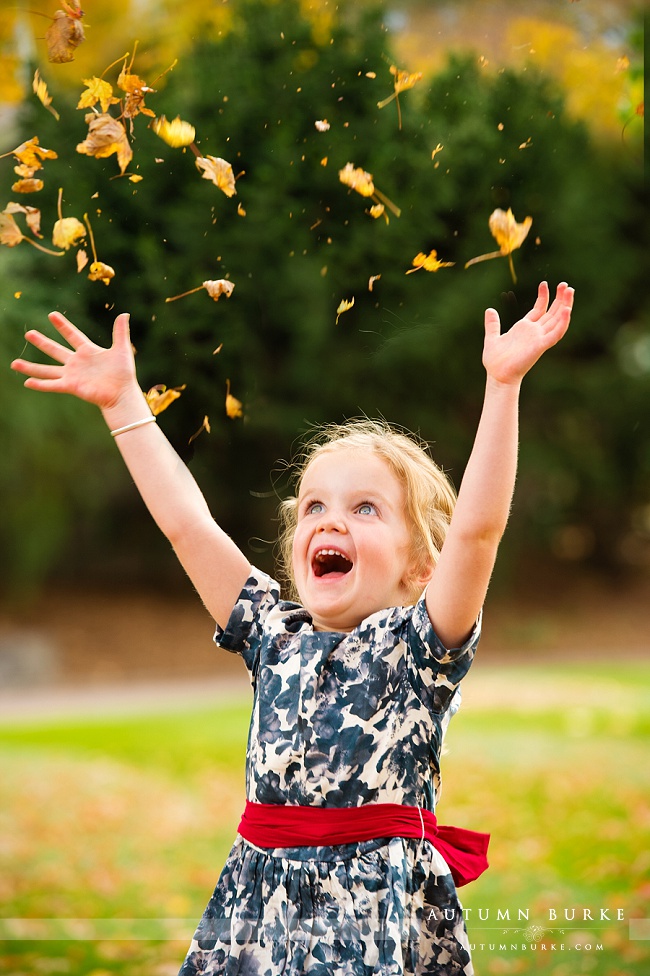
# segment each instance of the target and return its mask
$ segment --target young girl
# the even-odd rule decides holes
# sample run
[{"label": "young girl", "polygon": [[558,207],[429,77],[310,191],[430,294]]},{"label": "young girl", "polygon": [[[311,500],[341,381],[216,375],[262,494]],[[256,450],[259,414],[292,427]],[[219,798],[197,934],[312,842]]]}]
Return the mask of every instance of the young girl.
[{"label": "young girl", "polygon": [[237,838],[181,969],[182,976],[299,976],[380,976],[469,974],[473,971],[456,885],[474,879],[486,866],[487,835],[437,825],[433,812],[439,791],[439,760],[445,727],[459,703],[458,685],[471,663],[478,640],[480,613],[510,506],[516,470],[518,399],[521,379],[543,353],[565,334],[571,314],[574,291],[562,282],[550,307],[548,285],[541,283],[533,310],[503,335],[496,310],[486,311],[483,361],[487,374],[484,408],[456,504],[450,483],[415,439],[370,421],[330,429],[308,450],[297,481],[297,497],[283,503],[283,549],[299,603],[282,601],[277,584],[256,569],[212,518],[200,490],[155,423],[136,379],[127,315],[117,316],[111,349],[99,348],[58,312],[49,318],[69,346],[30,330],[25,338],[60,365],[13,362],[30,389],[72,394],[99,406],[148,508],[173,547],[217,625],[216,643],[243,656],[255,690],[246,775],[247,802]]}]

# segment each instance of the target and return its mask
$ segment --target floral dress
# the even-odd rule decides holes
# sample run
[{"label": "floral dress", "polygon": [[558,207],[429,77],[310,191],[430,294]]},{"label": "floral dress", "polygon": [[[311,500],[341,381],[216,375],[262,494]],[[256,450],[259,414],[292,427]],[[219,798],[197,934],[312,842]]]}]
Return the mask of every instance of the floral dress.
[{"label": "floral dress", "polygon": [[[352,807],[370,803],[398,803],[434,810],[440,788],[439,758],[446,725],[459,704],[458,684],[470,666],[479,637],[479,623],[465,646],[448,652],[432,630],[423,598],[414,606],[382,610],[365,619],[351,633],[315,632],[307,610],[281,599],[277,583],[253,569],[224,631],[217,629],[216,644],[242,655],[255,689],[247,755],[246,790],[249,801],[268,804]],[[473,973],[463,915],[449,869],[441,854],[425,839],[384,838],[336,846],[261,849],[238,835],[178,976],[406,976],[442,976]]]}]

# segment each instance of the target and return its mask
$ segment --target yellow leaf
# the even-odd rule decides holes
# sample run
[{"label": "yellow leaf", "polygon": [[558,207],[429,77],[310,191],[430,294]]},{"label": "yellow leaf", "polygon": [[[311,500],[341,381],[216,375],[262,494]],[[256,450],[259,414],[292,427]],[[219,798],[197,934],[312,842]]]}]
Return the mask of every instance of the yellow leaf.
[{"label": "yellow leaf", "polygon": [[378,274],[370,277],[368,283],[368,289],[371,293],[373,291],[374,283],[380,279],[382,274]]},{"label": "yellow leaf", "polygon": [[344,168],[339,171],[339,178],[342,183],[364,196],[369,197],[375,193],[375,189],[372,175],[360,168],[355,168],[353,163],[348,162]]},{"label": "yellow leaf", "polygon": [[54,151],[46,149],[40,146],[38,137],[36,136],[18,146],[12,153],[19,161],[23,165],[15,167],[15,171],[19,176],[31,177],[36,170],[42,168],[42,160],[47,159],[54,159],[58,158],[58,154]]},{"label": "yellow leaf", "polygon": [[489,228],[498,243],[502,255],[506,255],[519,248],[528,234],[532,223],[532,217],[528,216],[521,224],[517,223],[511,209],[507,211],[496,209],[489,217]]},{"label": "yellow leaf", "polygon": [[385,214],[385,206],[380,203],[378,204],[374,204],[368,211],[371,216],[376,219]]},{"label": "yellow leaf", "polygon": [[118,78],[117,84],[126,94],[123,112],[123,117],[131,119],[140,114],[145,114],[155,118],[155,113],[144,105],[145,95],[156,91],[150,87],[137,75],[131,72],[131,65],[127,69],[126,60]]},{"label": "yellow leaf", "polygon": [[202,283],[202,287],[204,287],[208,293],[210,297],[217,301],[224,294],[228,299],[235,287],[234,283],[226,279],[220,279],[218,280],[207,280]]},{"label": "yellow leaf", "polygon": [[22,241],[23,235],[13,216],[4,212],[0,212],[0,244],[10,247],[15,247]]},{"label": "yellow leaf", "polygon": [[64,2],[65,11],[57,10],[52,18],[53,22],[46,32],[45,37],[48,48],[48,60],[53,63],[65,63],[74,60],[74,50],[86,39],[81,21],[83,13],[77,0],[71,0],[70,4]]},{"label": "yellow leaf", "polygon": [[135,174],[130,174],[128,177],[129,181],[136,183],[140,182],[144,179],[141,175]]},{"label": "yellow leaf", "polygon": [[435,272],[444,267],[450,267],[454,265],[454,262],[442,262],[437,259],[437,252],[434,248],[428,255],[423,252],[419,252],[412,261],[414,267],[408,270],[406,274],[413,273],[418,270],[423,269],[429,272]]},{"label": "yellow leaf", "polygon": [[88,256],[85,250],[80,248],[76,254],[77,272],[79,273],[85,268],[88,263]]},{"label": "yellow leaf", "polygon": [[164,142],[173,147],[182,147],[191,145],[195,139],[195,128],[189,123],[182,121],[179,116],[169,122],[164,115],[154,119],[151,124],[151,128]]},{"label": "yellow leaf", "polygon": [[337,309],[336,323],[337,325],[340,315],[349,310],[354,306],[355,300],[353,296],[351,300],[342,300],[339,305]]},{"label": "yellow leaf", "polygon": [[11,187],[12,191],[20,193],[27,193],[38,192],[43,189],[44,184],[42,180],[34,178],[27,178],[15,182]]},{"label": "yellow leaf", "polygon": [[234,173],[230,164],[225,160],[219,157],[214,157],[209,155],[205,157],[198,156],[195,161],[197,167],[202,174],[202,177],[213,182],[217,187],[223,191],[226,196],[230,197],[236,194]]},{"label": "yellow leaf", "polygon": [[211,430],[208,417],[207,414],[204,418],[202,423],[198,430],[189,438],[188,445],[192,443],[204,430],[209,434]]},{"label": "yellow leaf", "polygon": [[238,205],[237,212],[239,216],[245,217],[246,215],[246,211],[240,202]]},{"label": "yellow leaf", "polygon": [[411,73],[405,70],[401,70],[393,65],[389,69],[395,79],[394,84],[395,92],[398,93],[413,88],[415,84],[421,80],[423,76],[422,72]]},{"label": "yellow leaf", "polygon": [[128,141],[126,130],[120,121],[109,114],[100,114],[90,113],[84,118],[89,127],[88,136],[83,142],[78,144],[76,148],[77,152],[98,158],[105,158],[114,153],[117,154],[118,164],[123,174],[132,158],[133,154]]},{"label": "yellow leaf", "polygon": [[82,92],[76,109],[92,108],[99,102],[102,112],[106,113],[111,105],[119,103],[119,99],[113,96],[113,88],[108,82],[95,76],[89,79],[83,79],[83,83],[87,89]]},{"label": "yellow leaf", "polygon": [[57,247],[67,250],[78,242],[82,238],[86,236],[86,227],[77,219],[73,217],[59,219],[54,225],[52,236],[53,244]]},{"label": "yellow leaf", "polygon": [[320,164],[323,166],[327,166],[328,162],[328,157],[326,156],[320,160]]},{"label": "yellow leaf", "polygon": [[33,91],[46,109],[55,117],[57,121],[61,118],[58,113],[52,106],[52,99],[49,95],[46,84],[41,78],[38,69],[36,69],[33,80]]},{"label": "yellow leaf", "polygon": [[20,299],[22,295],[22,293],[21,291],[18,291],[14,292],[14,298],[16,299]]},{"label": "yellow leaf", "polygon": [[180,396],[182,391],[186,388],[185,384],[179,387],[168,389],[164,384],[160,384],[153,387],[144,394],[152,414],[157,415],[164,411]]},{"label": "yellow leaf", "polygon": [[433,160],[438,153],[444,149],[442,148],[444,148],[442,144],[438,143],[434,150],[432,150],[431,159]]},{"label": "yellow leaf", "polygon": [[94,281],[102,281],[106,286],[115,275],[114,269],[110,266],[100,261],[94,261],[90,266],[88,277],[89,280]]},{"label": "yellow leaf", "polygon": [[235,419],[243,416],[243,403],[230,394],[230,380],[227,378],[227,392],[225,402],[225,407],[227,415],[230,419]]}]

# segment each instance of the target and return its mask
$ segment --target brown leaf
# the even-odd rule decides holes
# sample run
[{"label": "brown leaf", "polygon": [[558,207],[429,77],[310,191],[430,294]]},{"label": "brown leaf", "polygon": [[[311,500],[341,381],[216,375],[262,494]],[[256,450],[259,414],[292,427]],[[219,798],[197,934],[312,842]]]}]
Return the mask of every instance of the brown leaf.
[{"label": "brown leaf", "polygon": [[4,212],[0,212],[0,244],[10,247],[15,247],[22,241],[23,235],[13,216]]},{"label": "brown leaf", "polygon": [[72,4],[62,3],[66,10],[57,10],[54,15],[52,23],[46,32],[45,37],[48,48],[48,60],[53,63],[65,63],[73,60],[75,50],[85,39],[84,29],[81,23],[82,11],[77,0],[72,0]]},{"label": "brown leaf", "polygon": [[12,184],[12,191],[20,193],[29,193],[38,192],[43,189],[44,184],[42,180],[35,178],[28,178],[26,179],[22,179]]},{"label": "brown leaf", "polygon": [[98,158],[105,158],[116,152],[120,169],[124,173],[133,155],[127,136],[126,130],[120,121],[108,114],[89,113],[84,119],[89,125],[88,137],[76,146],[77,152]]},{"label": "brown leaf", "polygon": [[180,396],[182,391],[186,388],[185,384],[179,387],[169,389],[162,383],[151,388],[145,395],[148,404],[153,414],[157,415],[165,410]]}]

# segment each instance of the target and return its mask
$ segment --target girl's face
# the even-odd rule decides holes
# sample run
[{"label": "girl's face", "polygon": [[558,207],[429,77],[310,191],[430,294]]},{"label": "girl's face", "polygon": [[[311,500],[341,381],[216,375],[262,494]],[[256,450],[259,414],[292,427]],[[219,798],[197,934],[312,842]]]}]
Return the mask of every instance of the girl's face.
[{"label": "girl's face", "polygon": [[294,578],[301,602],[312,615],[315,629],[348,633],[369,615],[384,608],[401,605],[408,601],[408,589],[405,582],[412,568],[410,552],[410,533],[406,518],[404,488],[385,461],[372,452],[344,448],[319,455],[305,470],[298,498],[298,520],[293,542],[293,562]]}]

